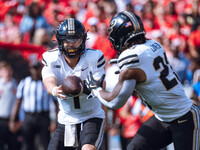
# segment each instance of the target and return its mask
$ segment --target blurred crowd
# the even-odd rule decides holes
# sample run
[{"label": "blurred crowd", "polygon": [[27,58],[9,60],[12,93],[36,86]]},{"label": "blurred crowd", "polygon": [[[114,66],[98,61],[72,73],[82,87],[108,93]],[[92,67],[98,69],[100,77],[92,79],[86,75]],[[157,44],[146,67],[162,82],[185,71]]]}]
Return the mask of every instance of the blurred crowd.
[{"label": "blurred crowd", "polygon": [[[192,89],[190,96],[198,106],[200,99],[200,28],[200,0],[118,0],[0,0],[0,61],[8,61],[14,69],[14,77],[18,82],[29,74],[27,62],[20,54],[20,52],[13,51],[11,52],[9,48],[5,48],[1,45],[10,44],[16,46],[22,45],[33,45],[43,47],[46,51],[56,47],[55,31],[59,24],[67,18],[74,17],[84,24],[85,27],[88,32],[88,39],[86,43],[86,47],[97,49],[101,50],[104,54],[106,61],[107,62],[118,55],[116,53],[112,48],[107,38],[108,33],[107,30],[109,22],[116,13],[124,10],[133,11],[141,17],[146,31],[146,37],[150,39],[154,39],[160,42],[164,47],[170,63],[181,82],[185,86],[189,85]],[[111,66],[106,62],[106,70]],[[29,60],[30,59],[36,56],[28,56]],[[23,49],[23,46],[21,46],[17,50]],[[35,53],[33,48],[32,52]],[[134,106],[132,102],[131,106]]]}]

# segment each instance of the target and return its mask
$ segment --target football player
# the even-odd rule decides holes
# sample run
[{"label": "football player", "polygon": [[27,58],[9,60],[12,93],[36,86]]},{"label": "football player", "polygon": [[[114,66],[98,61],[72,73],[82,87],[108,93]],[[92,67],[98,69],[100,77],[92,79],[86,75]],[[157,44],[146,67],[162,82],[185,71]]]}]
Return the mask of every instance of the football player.
[{"label": "football player", "polygon": [[[99,87],[99,81],[94,79],[92,73],[89,74],[87,81],[87,87],[92,91],[93,95],[98,97],[103,104],[111,108],[117,109],[123,106],[133,92],[135,90],[154,113],[155,115],[143,124],[131,142],[128,146],[128,150],[158,150],[173,142],[176,150],[199,150],[200,132],[199,134],[200,125],[199,110],[197,106],[193,104],[193,101],[186,96],[183,88],[180,82],[169,63],[167,59],[165,51],[160,43],[154,40],[145,39],[145,31],[141,19],[133,12],[124,11],[119,13],[111,20],[108,31],[109,33],[109,39],[112,45],[119,55],[118,59],[111,61],[117,63],[120,69],[119,72],[119,79],[112,92],[107,92],[100,87]],[[105,83],[109,85],[109,82]]]},{"label": "football player", "polygon": [[105,73],[104,69],[105,63],[103,53],[99,50],[85,48],[85,43],[87,39],[87,33],[83,25],[78,20],[71,18],[67,19],[58,26],[56,34],[57,44],[58,42],[58,48],[48,51],[43,54],[43,60],[44,66],[42,72],[43,82],[48,92],[52,95],[58,97],[59,107],[60,109],[58,115],[58,126],[56,130],[54,135],[49,143],[48,150],[72,150],[78,148],[84,150],[94,150],[99,149],[102,141],[103,136],[103,132],[105,124],[105,115],[103,110],[101,106],[101,102],[96,98],[87,99],[86,91],[79,96],[71,97],[63,94],[61,83],[64,78],[69,75],[75,75],[84,80],[86,79],[87,75],[90,71],[94,74],[95,78],[101,78]]}]

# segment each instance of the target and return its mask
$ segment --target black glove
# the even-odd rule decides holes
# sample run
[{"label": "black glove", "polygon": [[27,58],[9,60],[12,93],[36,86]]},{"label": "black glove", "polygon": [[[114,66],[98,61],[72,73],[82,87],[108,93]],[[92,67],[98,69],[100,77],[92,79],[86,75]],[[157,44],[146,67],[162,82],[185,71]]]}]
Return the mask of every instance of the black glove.
[{"label": "black glove", "polygon": [[90,89],[87,88],[87,84],[85,79],[83,82],[83,93],[86,93],[84,94],[88,95],[92,92],[88,90]]},{"label": "black glove", "polygon": [[90,72],[86,80],[86,85],[89,91],[93,91],[91,90],[96,89],[99,87],[102,87],[103,82],[105,77],[105,73],[99,80],[95,80],[93,77],[92,72]]}]

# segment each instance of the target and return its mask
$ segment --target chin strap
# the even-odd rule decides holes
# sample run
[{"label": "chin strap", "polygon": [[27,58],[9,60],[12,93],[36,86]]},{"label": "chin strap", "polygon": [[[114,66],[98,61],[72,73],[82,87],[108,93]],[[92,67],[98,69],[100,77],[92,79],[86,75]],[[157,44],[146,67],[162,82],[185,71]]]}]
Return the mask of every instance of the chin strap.
[{"label": "chin strap", "polygon": [[119,42],[120,44],[119,43],[119,48],[117,52],[118,55],[120,55],[122,51],[122,46],[123,48],[122,44],[123,46],[123,38],[120,38]]}]

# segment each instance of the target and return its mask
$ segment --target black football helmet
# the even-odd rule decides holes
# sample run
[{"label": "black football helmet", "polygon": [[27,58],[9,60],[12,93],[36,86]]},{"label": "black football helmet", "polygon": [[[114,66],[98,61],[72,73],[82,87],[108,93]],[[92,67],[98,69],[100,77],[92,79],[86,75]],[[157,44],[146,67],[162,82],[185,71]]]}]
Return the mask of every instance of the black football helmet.
[{"label": "black football helmet", "polygon": [[[76,19],[72,18],[68,18],[70,19],[67,19],[58,26],[56,34],[57,44],[58,42],[58,48],[66,57],[70,58],[74,58],[78,56],[79,56],[84,53],[85,49],[85,44],[87,37],[87,32],[85,31],[85,27],[83,26],[81,22],[80,22]],[[82,42],[79,47],[73,47],[75,48],[68,47],[64,47],[64,43],[63,40],[71,41],[75,41],[79,39],[82,39]]]},{"label": "black football helmet", "polygon": [[108,30],[109,34],[108,40],[111,42],[113,47],[117,52],[119,55],[122,51],[122,47],[126,45],[127,41],[134,37],[138,35],[143,34],[145,35],[145,32],[143,24],[139,16],[132,12],[125,11],[121,12],[111,19]]}]

